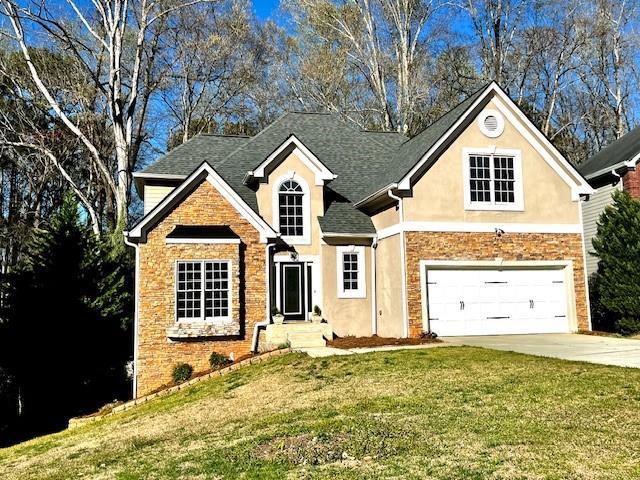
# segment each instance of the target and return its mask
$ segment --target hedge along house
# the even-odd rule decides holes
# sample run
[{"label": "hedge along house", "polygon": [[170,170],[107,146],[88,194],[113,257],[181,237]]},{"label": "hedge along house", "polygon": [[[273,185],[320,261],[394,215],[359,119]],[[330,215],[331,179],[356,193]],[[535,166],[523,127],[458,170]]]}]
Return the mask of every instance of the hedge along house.
[{"label": "hedge along house", "polygon": [[[236,357],[287,340],[294,346],[321,345],[332,335],[416,337],[429,330],[443,336],[577,331],[590,328],[586,291],[580,202],[593,190],[494,82],[484,87],[410,140],[400,134],[361,131],[333,114],[287,113],[252,138],[199,135],[135,175],[137,187],[145,202],[145,217],[126,234],[127,243],[136,246],[135,395],[142,395],[169,381],[176,362],[189,362],[197,370],[206,368],[211,351]],[[314,304],[320,306],[325,323],[320,325],[307,322]],[[285,317],[285,325],[274,325],[270,311],[275,305]]]}]

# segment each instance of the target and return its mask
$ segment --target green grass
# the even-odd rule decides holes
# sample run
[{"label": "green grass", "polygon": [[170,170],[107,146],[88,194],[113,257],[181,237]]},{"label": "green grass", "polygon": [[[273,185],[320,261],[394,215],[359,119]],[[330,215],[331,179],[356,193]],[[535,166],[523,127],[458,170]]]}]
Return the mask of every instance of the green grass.
[{"label": "green grass", "polygon": [[314,478],[565,479],[640,478],[640,370],[584,364],[466,347],[448,347],[315,359],[295,353],[218,378],[90,425],[41,438],[0,451],[0,477],[26,479],[108,478],[123,479],[205,478],[281,479]]}]

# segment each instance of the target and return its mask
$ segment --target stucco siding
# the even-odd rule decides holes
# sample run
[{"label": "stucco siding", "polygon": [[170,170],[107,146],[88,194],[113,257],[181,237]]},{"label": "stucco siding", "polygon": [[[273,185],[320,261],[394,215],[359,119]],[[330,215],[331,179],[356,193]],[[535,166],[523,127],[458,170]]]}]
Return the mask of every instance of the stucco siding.
[{"label": "stucco siding", "polygon": [[395,235],[379,242],[377,248],[376,266],[377,288],[377,334],[382,337],[402,337],[404,330],[403,322],[402,289],[402,277],[400,247],[400,235]]},{"label": "stucco siding", "polygon": [[[415,184],[412,197],[405,199],[405,221],[504,223],[549,224],[579,224],[579,203],[571,199],[571,188],[547,162],[528,140],[505,118],[504,132],[497,138],[486,137],[481,131],[475,119],[460,135],[425,174]],[[522,180],[524,205],[522,211],[509,211],[465,210],[464,193],[464,149],[504,149],[517,150],[521,153],[522,165]],[[496,107],[491,101],[486,108],[492,109]]]},{"label": "stucco siding", "polygon": [[310,210],[309,214],[310,236],[308,244],[294,244],[296,251],[302,255],[318,255],[320,251],[320,242],[321,234],[317,217],[324,215],[324,205],[323,186],[315,185],[315,174],[302,162],[295,150],[280,162],[275,169],[269,173],[267,182],[259,184],[256,196],[260,215],[275,229],[274,203],[278,198],[277,191],[273,192],[280,187],[279,179],[290,178],[294,180],[303,180],[309,188],[310,200]]},{"label": "stucco siding", "polygon": [[598,258],[589,252],[593,252],[592,241],[597,232],[597,222],[605,207],[613,203],[612,194],[617,190],[619,190],[623,187],[619,181],[616,185],[609,184],[599,187],[594,194],[591,195],[589,201],[583,202],[582,207],[583,223],[586,258],[586,263],[587,275],[590,275],[597,270]]},{"label": "stucco siding", "polygon": [[371,336],[371,313],[372,309],[371,302],[372,297],[370,247],[364,247],[365,270],[362,277],[366,284],[366,298],[338,298],[337,285],[337,260],[336,255],[337,245],[322,245],[322,254],[323,304],[323,317],[332,327],[337,336]]}]

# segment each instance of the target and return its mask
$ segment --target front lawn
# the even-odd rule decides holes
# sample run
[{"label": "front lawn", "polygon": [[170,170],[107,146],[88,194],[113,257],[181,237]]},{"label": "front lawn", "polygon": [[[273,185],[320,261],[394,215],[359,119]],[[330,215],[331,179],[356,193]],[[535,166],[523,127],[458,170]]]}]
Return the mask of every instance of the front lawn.
[{"label": "front lawn", "polygon": [[448,347],[312,359],[302,354],[292,354],[209,381],[97,423],[0,450],[0,477],[22,479],[113,478],[122,479],[187,478],[419,478],[518,479],[639,478],[640,468],[640,370],[586,364],[466,347]]}]

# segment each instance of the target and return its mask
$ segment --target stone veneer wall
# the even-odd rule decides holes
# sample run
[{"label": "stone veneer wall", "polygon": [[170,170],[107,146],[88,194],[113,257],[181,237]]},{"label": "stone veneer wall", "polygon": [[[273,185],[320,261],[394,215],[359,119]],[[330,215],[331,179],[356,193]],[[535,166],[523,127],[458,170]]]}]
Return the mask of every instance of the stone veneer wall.
[{"label": "stone veneer wall", "polygon": [[629,193],[632,197],[637,199],[640,198],[640,168],[637,168],[633,170],[628,170],[622,177],[623,185],[623,189]]},{"label": "stone veneer wall", "polygon": [[[203,181],[191,194],[148,233],[147,242],[140,245],[138,352],[137,389],[136,396],[140,396],[171,382],[172,369],[177,362],[186,362],[191,364],[196,372],[209,369],[208,358],[213,351],[227,355],[234,354],[236,358],[250,352],[254,325],[266,318],[265,245],[259,242],[259,232],[207,181]],[[236,336],[195,338],[173,340],[168,338],[167,330],[175,326],[175,261],[189,259],[228,259],[232,261],[232,310],[234,322],[240,322],[240,334]],[[165,239],[175,226],[180,225],[228,225],[241,238],[241,244],[166,244]]]},{"label": "stone veneer wall", "polygon": [[589,330],[586,290],[583,265],[582,236],[578,234],[553,234],[507,233],[498,238],[494,233],[406,232],[405,237],[406,248],[409,337],[418,337],[422,332],[422,307],[419,260],[492,260],[502,257],[505,261],[546,260],[573,260],[577,320],[579,330]]}]

